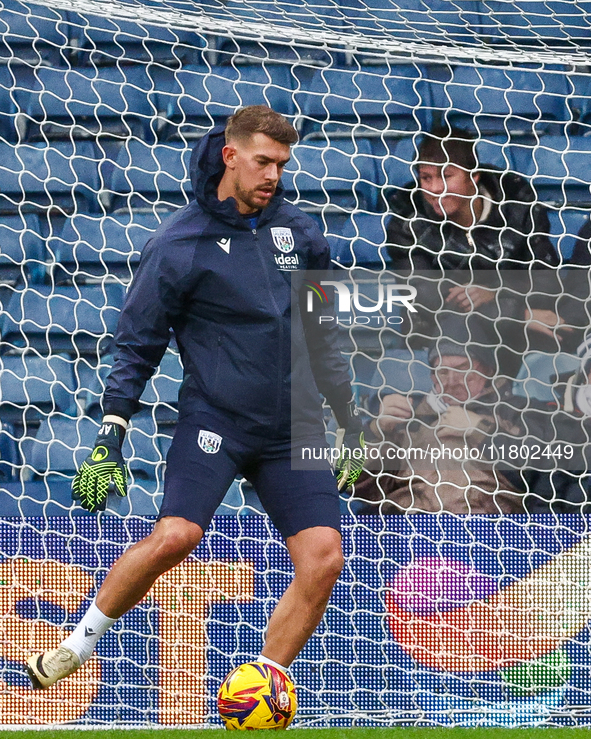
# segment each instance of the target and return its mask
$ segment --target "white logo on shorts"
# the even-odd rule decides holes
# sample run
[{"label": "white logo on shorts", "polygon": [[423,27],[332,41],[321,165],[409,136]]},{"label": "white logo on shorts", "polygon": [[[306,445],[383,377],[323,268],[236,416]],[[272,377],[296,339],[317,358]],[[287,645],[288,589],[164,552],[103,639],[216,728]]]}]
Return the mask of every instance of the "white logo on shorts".
[{"label": "white logo on shorts", "polygon": [[219,451],[222,441],[222,437],[219,435],[213,432],[205,430],[200,430],[198,440],[199,447],[206,453],[210,454],[214,454]]}]

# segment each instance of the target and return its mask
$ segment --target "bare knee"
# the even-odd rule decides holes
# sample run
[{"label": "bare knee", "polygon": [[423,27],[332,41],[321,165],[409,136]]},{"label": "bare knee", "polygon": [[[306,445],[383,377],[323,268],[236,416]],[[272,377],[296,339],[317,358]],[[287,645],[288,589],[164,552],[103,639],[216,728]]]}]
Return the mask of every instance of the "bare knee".
[{"label": "bare knee", "polygon": [[153,558],[168,569],[182,561],[194,550],[201,540],[203,533],[202,529],[196,524],[180,517],[166,517],[158,521],[149,539],[152,546]]},{"label": "bare knee", "polygon": [[334,547],[328,552],[323,553],[318,559],[316,564],[318,580],[327,587],[332,588],[337,581],[342,571],[344,564],[344,559],[341,547]]},{"label": "bare knee", "polygon": [[306,537],[305,546],[295,547],[290,547],[295,568],[296,576],[301,581],[305,582],[306,586],[324,596],[328,592],[329,594],[339,577],[344,564],[340,536],[335,530],[318,530],[318,536]]}]

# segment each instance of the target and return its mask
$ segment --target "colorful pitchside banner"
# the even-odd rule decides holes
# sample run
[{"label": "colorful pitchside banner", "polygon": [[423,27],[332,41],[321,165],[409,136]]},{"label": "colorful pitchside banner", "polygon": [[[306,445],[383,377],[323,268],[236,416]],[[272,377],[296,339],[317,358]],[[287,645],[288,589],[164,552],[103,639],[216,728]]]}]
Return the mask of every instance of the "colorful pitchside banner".
[{"label": "colorful pitchside banner", "polygon": [[[588,620],[591,615],[591,550],[587,519],[577,516],[470,517],[420,516],[344,518],[344,544],[347,562],[323,624],[293,668],[301,708],[295,723],[320,725],[413,723],[471,725],[584,724],[590,722],[591,686]],[[285,548],[264,517],[219,517],[193,557],[161,579],[144,601],[100,641],[97,654],[77,673],[44,693],[31,692],[22,666],[29,651],[55,647],[79,619],[96,587],[123,549],[150,531],[147,519],[77,516],[56,518],[0,519],[0,639],[2,643],[0,725],[33,725],[71,722],[86,725],[216,725],[215,696],[221,679],[232,666],[257,656],[266,619],[291,575]]]}]

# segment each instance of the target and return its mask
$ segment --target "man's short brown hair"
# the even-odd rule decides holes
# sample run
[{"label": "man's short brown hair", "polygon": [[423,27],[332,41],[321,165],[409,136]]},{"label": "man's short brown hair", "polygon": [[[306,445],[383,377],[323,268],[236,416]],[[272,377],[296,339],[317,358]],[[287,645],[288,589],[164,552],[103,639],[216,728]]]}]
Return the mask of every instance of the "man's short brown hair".
[{"label": "man's short brown hair", "polygon": [[257,133],[263,133],[279,143],[289,145],[295,144],[299,137],[293,126],[280,114],[265,105],[255,105],[242,108],[228,118],[225,133],[226,144],[231,140],[245,140]]},{"label": "man's short brown hair", "polygon": [[453,164],[467,171],[475,171],[478,166],[475,150],[475,141],[470,132],[462,129],[443,125],[434,128],[424,136],[419,148],[419,156],[418,165],[425,163],[440,164]]}]

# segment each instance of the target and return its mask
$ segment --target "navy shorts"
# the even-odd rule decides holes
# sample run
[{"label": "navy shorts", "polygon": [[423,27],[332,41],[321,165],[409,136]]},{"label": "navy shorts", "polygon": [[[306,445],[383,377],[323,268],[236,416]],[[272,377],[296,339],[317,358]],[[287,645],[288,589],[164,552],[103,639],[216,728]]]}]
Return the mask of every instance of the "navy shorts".
[{"label": "navy shorts", "polygon": [[[336,481],[328,462],[320,469],[308,470],[292,469],[293,446],[290,439],[272,440],[247,433],[226,417],[213,410],[209,411],[200,410],[180,416],[168,454],[163,498],[159,518],[170,516],[181,517],[198,524],[205,532],[235,477],[243,476],[251,482],[263,506],[273,523],[285,539],[305,529],[317,526],[326,526],[340,531],[340,516],[339,497]],[[305,445],[326,447],[326,439],[315,439]]]}]

